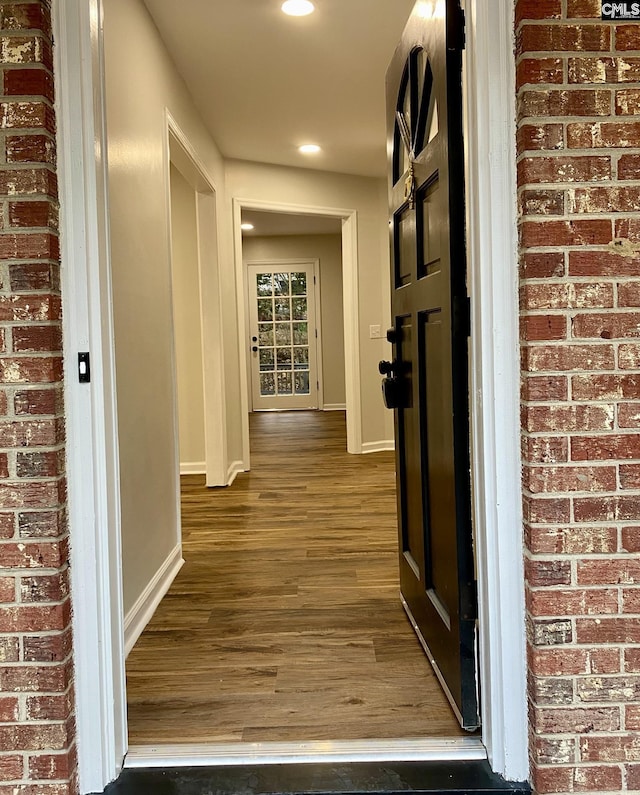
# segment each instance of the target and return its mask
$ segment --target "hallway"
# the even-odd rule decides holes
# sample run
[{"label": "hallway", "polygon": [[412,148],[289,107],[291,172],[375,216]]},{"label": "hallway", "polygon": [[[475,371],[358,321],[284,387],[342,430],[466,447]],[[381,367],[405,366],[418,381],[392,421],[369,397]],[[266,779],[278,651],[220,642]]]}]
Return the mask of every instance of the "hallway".
[{"label": "hallway", "polygon": [[204,490],[202,475],[182,477],[183,552],[186,563],[126,662],[130,744],[335,740],[463,735],[401,607],[398,590],[394,454],[347,455],[344,412],[294,412],[251,414],[252,469],[226,489]]}]

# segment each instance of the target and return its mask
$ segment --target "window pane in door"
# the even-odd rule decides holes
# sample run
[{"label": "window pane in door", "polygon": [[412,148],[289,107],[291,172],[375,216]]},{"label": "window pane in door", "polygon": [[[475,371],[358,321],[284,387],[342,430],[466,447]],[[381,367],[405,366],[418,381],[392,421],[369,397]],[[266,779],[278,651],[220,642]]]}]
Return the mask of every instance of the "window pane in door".
[{"label": "window pane in door", "polygon": [[274,346],[274,331],[273,324],[269,323],[263,323],[258,325],[259,341],[259,346]]},{"label": "window pane in door", "polygon": [[291,345],[291,324],[287,322],[288,323],[277,323],[275,326],[275,335],[276,345],[280,346],[285,345]]},{"label": "window pane in door", "polygon": [[260,366],[260,371],[270,371],[274,369],[274,352],[273,348],[266,348],[260,350],[259,354]]},{"label": "window pane in door", "polygon": [[278,394],[292,394],[292,372],[279,372],[277,375],[277,388]]},{"label": "window pane in door", "polygon": [[307,323],[299,323],[293,323],[293,340],[294,344],[299,345],[308,345],[308,328]]},{"label": "window pane in door", "polygon": [[293,349],[294,363],[294,369],[299,370],[309,369],[309,358],[308,347],[296,347]]},{"label": "window pane in door", "polygon": [[273,372],[266,373],[260,373],[260,392],[262,396],[270,396],[275,395],[275,377]]},{"label": "window pane in door", "polygon": [[309,394],[309,374],[308,370],[303,372],[295,372],[295,390],[296,394]]},{"label": "window pane in door", "polygon": [[271,274],[267,273],[260,273],[256,277],[257,296],[267,296],[272,294],[272,279]]},{"label": "window pane in door", "polygon": [[291,316],[291,303],[289,298],[279,298],[275,300],[275,319],[280,321],[285,320],[289,320]]},{"label": "window pane in door", "polygon": [[289,281],[289,273],[277,273],[273,275],[274,292],[276,296],[287,296],[290,294]]},{"label": "window pane in door", "polygon": [[258,299],[257,303],[258,305],[258,321],[271,321],[273,318],[273,303],[272,299]]},{"label": "window pane in door", "polygon": [[305,295],[307,292],[306,273],[302,272],[294,272],[290,274],[291,278],[291,293],[294,295]]},{"label": "window pane in door", "polygon": [[292,370],[292,353],[291,348],[277,348],[277,370]]},{"label": "window pane in door", "polygon": [[294,298],[292,301],[292,315],[294,320],[307,320],[307,298]]}]

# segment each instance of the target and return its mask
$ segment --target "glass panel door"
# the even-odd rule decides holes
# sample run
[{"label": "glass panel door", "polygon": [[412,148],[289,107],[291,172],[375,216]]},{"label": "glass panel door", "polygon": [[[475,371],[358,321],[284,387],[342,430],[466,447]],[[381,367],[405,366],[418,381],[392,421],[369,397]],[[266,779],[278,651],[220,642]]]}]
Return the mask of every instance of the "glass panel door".
[{"label": "glass panel door", "polygon": [[253,410],[318,408],[317,385],[314,263],[302,262],[273,265],[250,265],[248,269],[249,287],[250,347],[251,359]]}]

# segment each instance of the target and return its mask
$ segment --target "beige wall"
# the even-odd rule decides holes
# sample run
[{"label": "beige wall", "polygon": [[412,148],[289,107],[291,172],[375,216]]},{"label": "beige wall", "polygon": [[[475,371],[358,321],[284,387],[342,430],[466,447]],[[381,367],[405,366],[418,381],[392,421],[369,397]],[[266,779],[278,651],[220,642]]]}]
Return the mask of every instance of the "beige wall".
[{"label": "beige wall", "polygon": [[299,258],[319,260],[320,282],[321,330],[323,368],[322,374],[324,405],[345,405],[344,327],[342,297],[342,235],[298,235],[259,237],[246,236],[243,240],[243,259],[245,263],[256,261],[273,261]]},{"label": "beige wall", "polygon": [[[188,138],[220,194],[224,192],[224,175],[221,157],[194,108],[187,91],[177,73],[141,0],[109,0],[104,6],[109,187],[121,479],[124,606],[129,611],[178,542],[176,418],[172,353],[169,239],[168,159],[166,150],[165,107]],[[232,392],[238,388],[238,364],[234,285],[229,218],[223,205],[219,217],[221,267],[231,266],[231,273],[224,281],[225,325],[234,332],[229,335],[230,354],[225,361],[229,369],[226,380]],[[234,403],[229,406],[230,426],[240,421]],[[230,457],[242,457],[230,448]]]},{"label": "beige wall", "polygon": [[380,359],[390,357],[391,348],[385,339],[369,339],[369,325],[380,325],[383,335],[390,322],[389,258],[386,184],[383,180],[239,161],[226,161],[227,202],[236,197],[246,201],[267,202],[305,206],[356,210],[359,254],[359,307],[362,428],[362,440],[365,445],[393,439],[393,414],[382,406],[381,381],[377,366]]},{"label": "beige wall", "polygon": [[172,284],[174,337],[177,384],[179,439],[179,454],[181,470],[204,473],[205,450],[204,394],[199,272],[198,261],[196,200],[195,190],[172,163],[170,172],[171,202]]}]

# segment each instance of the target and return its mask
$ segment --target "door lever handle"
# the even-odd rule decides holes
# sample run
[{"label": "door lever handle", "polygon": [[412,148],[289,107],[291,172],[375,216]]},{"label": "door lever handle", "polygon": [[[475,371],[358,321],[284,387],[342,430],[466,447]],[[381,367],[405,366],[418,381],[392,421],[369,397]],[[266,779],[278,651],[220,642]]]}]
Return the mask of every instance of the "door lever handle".
[{"label": "door lever handle", "polygon": [[391,362],[384,360],[379,362],[378,368],[381,375],[385,375],[389,376],[394,372],[396,364],[395,362]]}]

